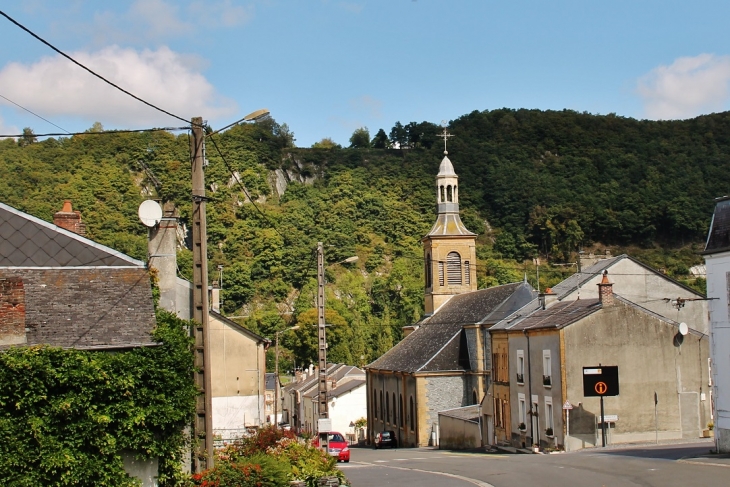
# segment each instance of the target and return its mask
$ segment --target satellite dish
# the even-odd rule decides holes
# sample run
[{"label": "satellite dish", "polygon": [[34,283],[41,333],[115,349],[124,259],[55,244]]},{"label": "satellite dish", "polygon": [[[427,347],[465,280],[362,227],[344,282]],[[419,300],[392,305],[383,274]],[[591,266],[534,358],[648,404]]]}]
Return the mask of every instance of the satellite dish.
[{"label": "satellite dish", "polygon": [[688,331],[689,331],[688,326],[685,322],[681,322],[679,325],[679,333],[684,336],[685,335],[687,335]]},{"label": "satellite dish", "polygon": [[162,209],[156,201],[152,200],[146,200],[139,206],[138,213],[140,221],[146,226],[151,228],[157,225],[161,221],[162,215]]}]

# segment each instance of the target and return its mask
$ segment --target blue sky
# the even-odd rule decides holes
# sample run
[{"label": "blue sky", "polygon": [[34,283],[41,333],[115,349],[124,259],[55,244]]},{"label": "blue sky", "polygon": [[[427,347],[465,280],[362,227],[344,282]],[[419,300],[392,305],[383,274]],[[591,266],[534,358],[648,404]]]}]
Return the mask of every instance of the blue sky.
[{"label": "blue sky", "polygon": [[[184,118],[202,116],[216,129],[262,107],[294,132],[297,146],[307,147],[327,136],[345,146],[355,128],[366,126],[373,135],[381,127],[388,132],[395,122],[451,120],[474,110],[509,108],[564,109],[651,119],[680,119],[730,109],[730,1],[618,0],[502,0],[197,0],[79,1],[26,0],[1,6],[4,12],[79,61],[142,98]],[[0,20],[0,133],[16,133],[29,125],[36,133],[55,132],[59,129],[14,106],[9,99],[69,131],[85,130],[98,120],[106,129],[181,125],[180,121],[158,113],[111,88],[64,59],[5,19]]]}]

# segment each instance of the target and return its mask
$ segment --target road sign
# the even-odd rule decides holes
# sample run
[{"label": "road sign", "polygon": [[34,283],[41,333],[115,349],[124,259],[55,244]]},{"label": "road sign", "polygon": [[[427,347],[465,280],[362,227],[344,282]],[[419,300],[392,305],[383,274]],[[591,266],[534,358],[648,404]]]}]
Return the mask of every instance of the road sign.
[{"label": "road sign", "polygon": [[619,389],[618,366],[596,366],[592,367],[583,367],[583,375],[584,397],[592,397],[615,396],[619,395]]},{"label": "road sign", "polygon": [[566,400],[562,407],[563,410],[571,410],[573,409],[573,405],[568,401]]},{"label": "road sign", "polygon": [[332,422],[330,418],[321,418],[319,419],[318,420],[318,431],[319,433],[323,433],[330,432],[332,429]]}]

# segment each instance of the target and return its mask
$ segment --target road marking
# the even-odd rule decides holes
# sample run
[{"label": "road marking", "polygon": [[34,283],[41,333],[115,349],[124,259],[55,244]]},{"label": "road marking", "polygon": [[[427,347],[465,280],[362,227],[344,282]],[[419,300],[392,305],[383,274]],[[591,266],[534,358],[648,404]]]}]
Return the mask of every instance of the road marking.
[{"label": "road marking", "polygon": [[376,460],[373,462],[378,463],[386,463],[389,461],[387,460]]},{"label": "road marking", "polygon": [[[417,472],[438,475],[444,476],[461,480],[471,483],[479,487],[494,487],[492,484],[476,479],[471,478],[455,474],[443,472],[403,467],[381,465],[378,467],[385,468],[412,471]],[[373,464],[369,464],[365,462],[357,462],[363,466],[377,466]],[[384,462],[382,461],[375,461],[378,462]]]}]

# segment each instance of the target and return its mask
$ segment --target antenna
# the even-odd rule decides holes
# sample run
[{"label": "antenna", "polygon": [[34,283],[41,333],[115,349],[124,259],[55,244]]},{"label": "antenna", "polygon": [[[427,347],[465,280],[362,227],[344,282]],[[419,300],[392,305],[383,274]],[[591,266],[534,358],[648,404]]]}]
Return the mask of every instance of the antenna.
[{"label": "antenna", "polygon": [[153,200],[146,200],[140,204],[138,211],[138,215],[141,222],[146,226],[151,228],[156,226],[161,221],[163,212],[159,204]]}]

